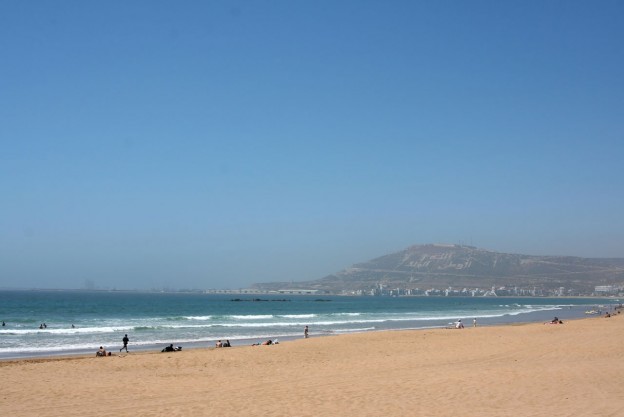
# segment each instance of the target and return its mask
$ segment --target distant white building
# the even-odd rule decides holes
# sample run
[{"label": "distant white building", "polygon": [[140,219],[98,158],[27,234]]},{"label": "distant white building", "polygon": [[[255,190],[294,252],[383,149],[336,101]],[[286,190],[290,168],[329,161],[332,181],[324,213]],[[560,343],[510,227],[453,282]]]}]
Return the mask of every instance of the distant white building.
[{"label": "distant white building", "polygon": [[281,294],[315,294],[319,291],[318,290],[312,289],[281,289],[277,291],[277,292]]},{"label": "distant white building", "polygon": [[604,285],[602,286],[595,286],[594,292],[597,293],[609,294],[616,293],[618,289],[611,285]]}]

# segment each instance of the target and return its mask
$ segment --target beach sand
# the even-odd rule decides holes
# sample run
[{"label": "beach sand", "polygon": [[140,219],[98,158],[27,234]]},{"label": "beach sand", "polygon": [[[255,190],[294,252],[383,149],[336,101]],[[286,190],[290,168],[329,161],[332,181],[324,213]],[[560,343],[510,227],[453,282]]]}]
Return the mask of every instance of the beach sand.
[{"label": "beach sand", "polygon": [[624,313],[610,318],[596,317],[566,322],[562,325],[529,324],[474,328],[376,332],[311,338],[285,342],[274,346],[245,346],[216,349],[198,349],[169,353],[131,353],[102,358],[94,357],[39,359],[0,362],[0,414],[16,416],[206,416],[210,415],[273,416],[544,416],[624,416],[624,386],[621,378],[624,372]]}]

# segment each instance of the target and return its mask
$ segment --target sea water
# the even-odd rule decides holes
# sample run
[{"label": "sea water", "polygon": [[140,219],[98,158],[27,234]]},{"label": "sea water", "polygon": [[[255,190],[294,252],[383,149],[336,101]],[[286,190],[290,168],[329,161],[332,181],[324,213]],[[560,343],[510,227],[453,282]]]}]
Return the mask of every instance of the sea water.
[{"label": "sea water", "polygon": [[598,307],[605,310],[620,301],[607,299],[452,297],[368,297],[229,294],[112,292],[92,291],[0,291],[0,321],[6,322],[0,329],[0,359],[71,354],[94,353],[100,345],[113,352],[122,346],[121,338],[128,333],[130,350],[155,350],[171,344],[188,348],[213,346],[217,340],[229,340],[233,346],[256,343],[269,339],[286,340],[303,336],[303,326],[309,326],[311,337],[347,333],[394,329],[420,329],[446,327],[461,318],[467,327],[476,319],[478,325],[549,320],[555,315],[564,320],[583,316],[586,310]]}]

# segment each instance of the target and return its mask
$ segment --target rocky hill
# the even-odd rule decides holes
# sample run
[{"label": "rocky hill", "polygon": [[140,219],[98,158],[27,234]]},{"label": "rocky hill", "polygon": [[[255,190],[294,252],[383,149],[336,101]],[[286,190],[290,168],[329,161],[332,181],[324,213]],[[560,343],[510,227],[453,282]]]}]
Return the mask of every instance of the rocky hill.
[{"label": "rocky hill", "polygon": [[401,251],[358,264],[337,273],[314,281],[302,282],[256,284],[255,288],[267,290],[302,288],[334,293],[353,291],[366,291],[381,287],[409,289],[477,288],[510,287],[550,289],[563,287],[576,290],[580,294],[591,293],[596,285],[615,285],[624,286],[624,258],[585,258],[566,256],[536,256],[516,254],[499,253],[462,245],[451,245],[429,244],[413,246]]}]

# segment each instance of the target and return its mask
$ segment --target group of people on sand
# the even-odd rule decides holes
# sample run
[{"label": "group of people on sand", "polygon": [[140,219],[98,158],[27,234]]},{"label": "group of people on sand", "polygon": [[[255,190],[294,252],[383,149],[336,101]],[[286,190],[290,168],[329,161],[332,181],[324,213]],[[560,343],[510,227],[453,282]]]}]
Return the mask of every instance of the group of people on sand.
[{"label": "group of people on sand", "polygon": [[[96,356],[100,357],[111,356],[112,356],[111,352],[107,352],[103,347],[104,346],[100,346],[99,350],[96,352]],[[128,347],[129,339],[127,334],[126,333],[122,339],[123,346],[120,350],[120,353],[124,348],[128,354]]]},{"label": "group of people on sand", "polygon": [[173,343],[172,345],[171,343],[170,345],[163,348],[161,352],[172,352],[181,351],[182,349],[182,347],[180,346],[174,347]]},{"label": "group of people on sand", "polygon": [[[268,340],[261,342],[253,343],[252,346],[269,345],[275,345],[280,343],[277,339],[268,339]],[[220,340],[216,342],[215,347],[219,348],[222,347],[229,347],[231,346],[229,340],[227,340],[223,342]],[[306,325],[304,328],[304,338],[308,338],[309,336],[309,327]]]},{"label": "group of people on sand", "polygon": [[[265,341],[252,344],[252,346],[265,345],[272,345],[279,344],[279,342],[276,338],[275,340],[270,339]],[[173,347],[175,345],[171,344],[160,351],[163,352],[173,352],[182,350],[181,346]],[[231,347],[231,344],[229,340],[221,341],[223,340],[218,340],[215,345],[216,348]],[[128,354],[128,344],[130,340],[126,333],[122,339],[123,345],[120,352],[125,349]],[[111,356],[111,353],[106,351],[101,345],[100,348],[96,353],[96,356],[100,357],[105,356]],[[304,338],[309,338],[309,331],[308,326],[305,326],[304,331]],[[46,325],[42,322],[42,326]]]},{"label": "group of people on sand", "polygon": [[[448,324],[452,325],[453,328],[458,329],[464,329],[465,327],[461,319],[459,319],[455,322],[451,323]],[[475,318],[474,317],[472,326],[475,327],[477,327],[477,319]]]},{"label": "group of people on sand", "polygon": [[111,352],[107,352],[103,347],[104,346],[100,346],[99,350],[96,352],[96,356],[99,357],[101,357],[112,356]]},{"label": "group of people on sand", "polygon": [[[252,346],[265,345],[270,345],[279,344],[278,340],[277,339],[273,340],[269,339],[269,340],[252,344]],[[309,338],[309,327],[306,325],[304,328],[304,338]]]},{"label": "group of people on sand", "polygon": [[613,313],[608,312],[610,311],[605,312],[604,318],[610,318],[611,316],[616,314],[620,314],[623,307],[624,306],[620,303],[619,305],[613,306]]}]

